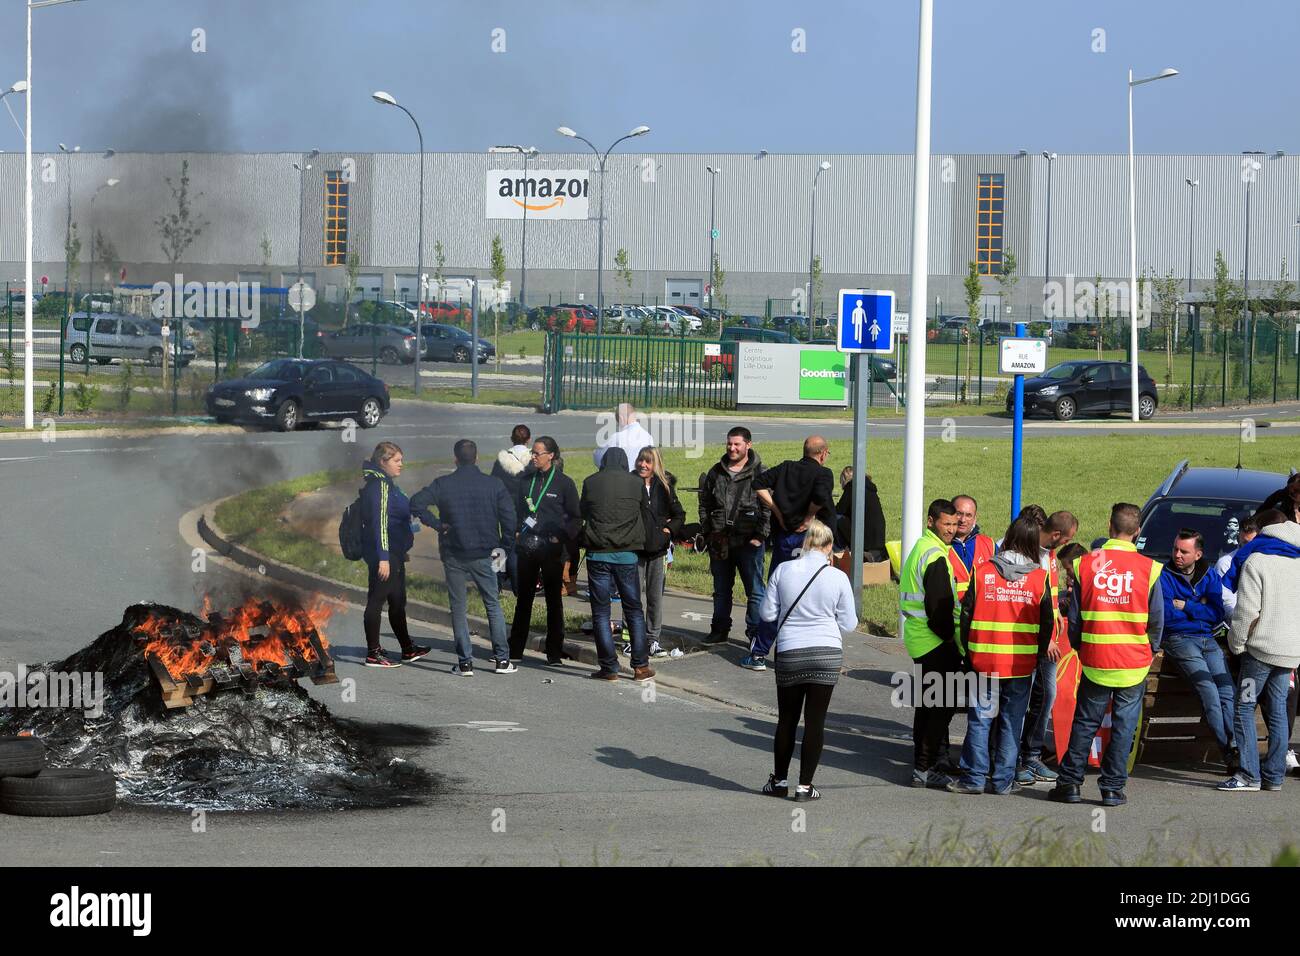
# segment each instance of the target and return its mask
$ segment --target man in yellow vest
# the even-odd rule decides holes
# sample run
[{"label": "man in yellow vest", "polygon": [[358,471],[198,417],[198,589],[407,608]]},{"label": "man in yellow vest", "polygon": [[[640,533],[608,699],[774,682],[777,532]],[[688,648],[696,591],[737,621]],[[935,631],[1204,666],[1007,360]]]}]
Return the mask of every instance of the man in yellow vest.
[{"label": "man in yellow vest", "polygon": [[[926,529],[906,559],[900,577],[900,605],[905,646],[913,660],[914,768],[911,785],[915,787],[946,788],[955,769],[948,755],[950,723],[958,708],[956,700],[947,699],[957,684],[946,675],[964,671],[964,654],[956,627],[958,609],[953,571],[946,555],[957,527],[956,507],[948,499],[937,499],[929,504]],[[930,686],[932,698],[936,681],[940,700],[926,702],[925,687]]]},{"label": "man in yellow vest", "polygon": [[1061,763],[1057,784],[1048,796],[1057,802],[1078,803],[1090,748],[1109,704],[1111,709],[1110,739],[1102,758],[1100,780],[1103,807],[1126,804],[1127,764],[1139,720],[1147,675],[1163,629],[1163,598],[1160,585],[1161,565],[1139,554],[1133,542],[1140,529],[1140,511],[1134,504],[1118,503],[1112,507],[1108,540],[1099,548],[1075,560],[1074,568],[1079,587],[1079,600],[1069,608],[1069,634],[1078,645],[1082,671],[1068,751]]}]

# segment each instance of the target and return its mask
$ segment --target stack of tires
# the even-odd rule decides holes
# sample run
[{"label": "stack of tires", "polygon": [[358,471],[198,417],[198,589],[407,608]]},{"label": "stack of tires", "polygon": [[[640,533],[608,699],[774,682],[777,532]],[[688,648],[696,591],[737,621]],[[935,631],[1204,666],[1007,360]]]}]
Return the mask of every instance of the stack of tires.
[{"label": "stack of tires", "polygon": [[58,817],[105,813],[114,809],[116,798],[116,781],[111,773],[73,768],[50,768],[45,766],[44,745],[34,737],[0,737],[0,813],[29,816]]}]

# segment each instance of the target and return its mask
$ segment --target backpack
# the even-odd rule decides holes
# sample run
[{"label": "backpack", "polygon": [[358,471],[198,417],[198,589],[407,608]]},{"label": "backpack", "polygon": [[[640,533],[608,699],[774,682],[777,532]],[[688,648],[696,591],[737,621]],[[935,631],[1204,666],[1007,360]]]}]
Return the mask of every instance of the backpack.
[{"label": "backpack", "polygon": [[363,559],[362,500],[359,492],[357,498],[345,508],[342,514],[339,526],[339,543],[344,558],[354,561]]}]

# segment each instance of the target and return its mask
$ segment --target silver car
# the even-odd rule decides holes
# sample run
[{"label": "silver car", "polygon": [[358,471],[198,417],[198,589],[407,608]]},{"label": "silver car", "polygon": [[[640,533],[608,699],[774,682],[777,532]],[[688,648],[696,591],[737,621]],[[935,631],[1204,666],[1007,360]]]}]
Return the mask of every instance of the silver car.
[{"label": "silver car", "polygon": [[[125,315],[109,313],[91,315],[84,312],[76,312],[69,318],[65,340],[69,360],[75,364],[85,363],[88,357],[103,366],[116,359],[143,362],[153,365],[160,365],[169,342],[161,333],[161,325],[154,321]],[[183,341],[179,365],[188,365],[196,356],[193,342]]]}]

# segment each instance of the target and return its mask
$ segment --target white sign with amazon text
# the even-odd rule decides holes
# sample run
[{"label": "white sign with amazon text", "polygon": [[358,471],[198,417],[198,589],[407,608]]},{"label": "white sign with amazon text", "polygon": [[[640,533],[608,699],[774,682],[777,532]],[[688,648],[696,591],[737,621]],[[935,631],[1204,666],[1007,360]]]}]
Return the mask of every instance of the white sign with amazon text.
[{"label": "white sign with amazon text", "polygon": [[589,170],[563,170],[551,169],[529,170],[526,179],[522,169],[508,170],[495,169],[486,171],[485,188],[485,219],[523,219],[526,203],[528,220],[584,220],[589,218],[588,203],[590,188]]},{"label": "white sign with amazon text", "polygon": [[1047,340],[1040,338],[1003,337],[999,341],[999,372],[1003,374],[1036,375],[1043,373],[1047,367]]}]

